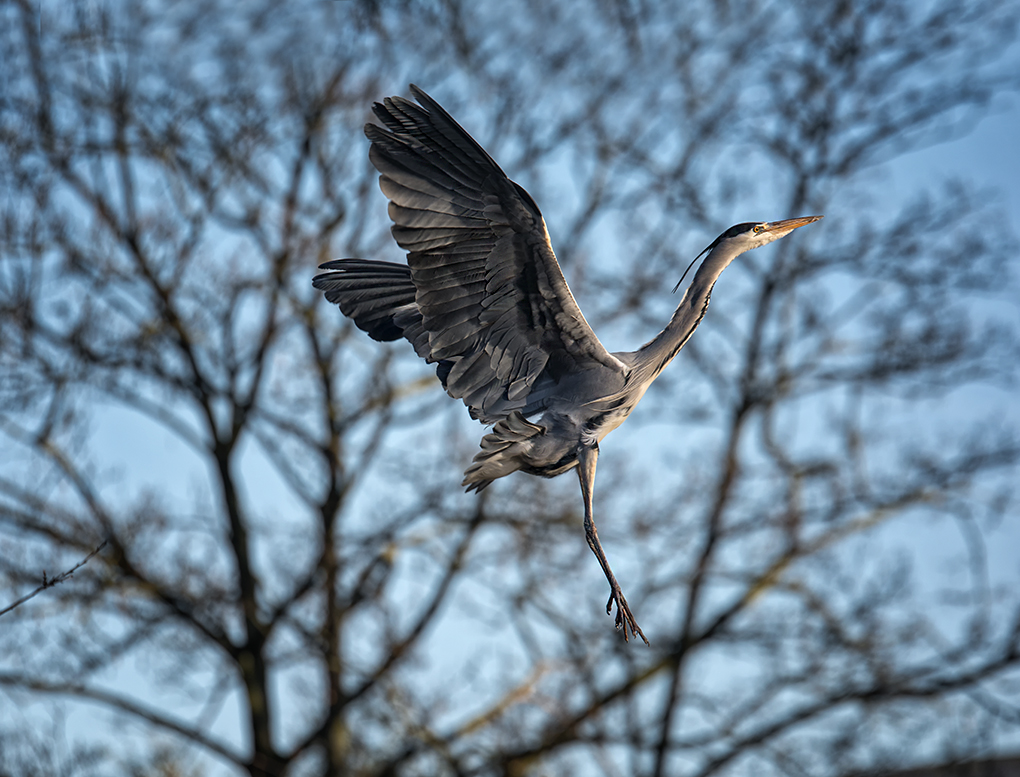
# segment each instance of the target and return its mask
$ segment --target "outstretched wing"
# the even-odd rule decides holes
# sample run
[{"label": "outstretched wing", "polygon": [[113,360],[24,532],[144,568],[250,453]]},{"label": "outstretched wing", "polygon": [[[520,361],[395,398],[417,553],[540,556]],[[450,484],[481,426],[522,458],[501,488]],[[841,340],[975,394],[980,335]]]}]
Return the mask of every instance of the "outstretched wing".
[{"label": "outstretched wing", "polygon": [[427,361],[440,363],[439,373],[449,394],[464,401],[475,416],[490,423],[528,405],[527,399],[537,383],[558,382],[562,376],[601,365],[624,374],[627,367],[605,349],[586,322],[567,285],[555,257],[541,213],[527,191],[510,180],[482,148],[428,95],[412,85],[411,90],[420,105],[400,97],[388,98],[373,107],[383,126],[367,125],[366,134],[371,141],[370,159],[380,173],[380,188],[389,197],[392,232],[399,245],[407,251],[415,299],[428,340]]}]

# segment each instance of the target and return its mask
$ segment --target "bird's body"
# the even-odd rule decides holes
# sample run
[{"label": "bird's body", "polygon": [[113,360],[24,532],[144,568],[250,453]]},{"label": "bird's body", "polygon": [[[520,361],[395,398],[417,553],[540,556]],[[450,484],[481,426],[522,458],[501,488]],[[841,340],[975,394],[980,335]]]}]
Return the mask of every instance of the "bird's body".
[{"label": "bird's body", "polygon": [[[496,479],[517,470],[545,477],[554,477],[576,467],[578,446],[595,446],[610,432],[622,424],[644,392],[643,387],[639,395],[629,390],[630,374],[622,374],[597,367],[567,377],[545,401],[546,408],[530,423],[544,431],[533,436],[520,435],[517,445],[486,457],[483,451],[467,471],[463,484],[471,488],[481,489]],[[592,387],[612,387],[612,394],[606,397]]]},{"label": "bird's body", "polygon": [[476,491],[517,470],[550,478],[577,467],[584,502],[586,537],[612,588],[607,613],[617,603],[616,626],[644,639],[604,555],[593,520],[592,495],[599,442],[627,418],[649,386],[686,343],[704,316],[715,280],[738,254],[779,238],[821,216],[735,225],[702,252],[708,254],[666,328],[637,351],[608,353],[586,322],[562,276],[538,206],[432,98],[411,86],[420,106],[396,96],[374,106],[383,126],[367,125],[371,160],[380,173],[380,186],[389,199],[394,238],[408,253],[408,265],[361,259],[343,259],[325,263],[313,283],[375,340],[409,339],[418,355],[437,366],[437,375],[450,396],[464,400],[472,416],[493,427],[465,474],[463,485]]}]

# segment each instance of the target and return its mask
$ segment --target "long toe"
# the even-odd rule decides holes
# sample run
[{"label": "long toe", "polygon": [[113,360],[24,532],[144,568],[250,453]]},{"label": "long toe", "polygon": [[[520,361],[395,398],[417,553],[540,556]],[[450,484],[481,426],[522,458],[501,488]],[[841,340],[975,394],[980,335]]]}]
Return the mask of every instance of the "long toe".
[{"label": "long toe", "polygon": [[622,629],[625,641],[629,643],[629,635],[640,636],[647,646],[651,645],[638,625],[621,590],[618,588],[613,590],[607,608],[607,614],[611,614],[611,605],[615,601],[617,608],[615,626],[618,631]]}]

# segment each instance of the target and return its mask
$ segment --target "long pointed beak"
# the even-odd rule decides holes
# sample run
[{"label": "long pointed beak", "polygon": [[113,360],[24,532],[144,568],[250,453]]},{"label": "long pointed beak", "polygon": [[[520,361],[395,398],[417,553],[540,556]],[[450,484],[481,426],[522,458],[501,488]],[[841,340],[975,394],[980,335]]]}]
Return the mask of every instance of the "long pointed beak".
[{"label": "long pointed beak", "polygon": [[771,222],[766,225],[767,232],[782,232],[787,233],[792,230],[820,220],[825,216],[820,215],[815,216],[801,217],[788,219],[776,222]]}]

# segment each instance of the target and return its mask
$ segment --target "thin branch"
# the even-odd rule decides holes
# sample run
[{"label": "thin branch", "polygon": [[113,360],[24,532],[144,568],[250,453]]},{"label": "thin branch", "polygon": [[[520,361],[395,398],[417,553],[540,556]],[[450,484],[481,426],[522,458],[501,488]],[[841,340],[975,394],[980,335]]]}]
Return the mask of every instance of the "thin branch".
[{"label": "thin branch", "polygon": [[221,744],[211,739],[202,732],[132,701],[109,692],[72,683],[52,683],[13,674],[0,673],[0,685],[25,689],[45,693],[69,696],[96,702],[144,720],[158,727],[177,734],[239,766],[244,766],[249,762],[244,757]]},{"label": "thin branch", "polygon": [[43,575],[43,582],[34,590],[6,607],[0,611],[0,616],[5,614],[31,599],[43,591],[64,582],[75,574],[74,573],[85,565],[105,547],[108,541],[104,541],[72,568],[49,579],[44,570]]}]

